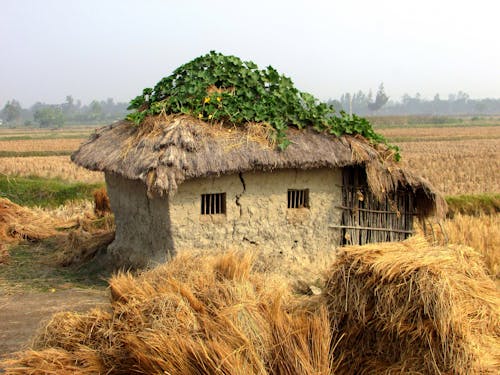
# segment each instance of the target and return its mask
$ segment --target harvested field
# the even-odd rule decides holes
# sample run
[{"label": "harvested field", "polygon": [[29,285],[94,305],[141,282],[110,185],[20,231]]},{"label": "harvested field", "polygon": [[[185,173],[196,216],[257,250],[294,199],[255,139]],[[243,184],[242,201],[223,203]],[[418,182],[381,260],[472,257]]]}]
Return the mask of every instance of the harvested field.
[{"label": "harvested field", "polygon": [[[110,373],[129,373],[132,365],[140,373],[161,372],[165,367],[171,374],[226,371],[233,373],[402,373],[494,373],[500,367],[498,329],[498,293],[491,284],[492,278],[500,288],[500,218],[499,214],[471,216],[457,214],[428,231],[427,242],[410,240],[402,244],[379,244],[346,251],[331,268],[335,253],[328,249],[319,249],[317,254],[293,254],[289,257],[277,252],[265,253],[255,250],[251,268],[247,258],[233,255],[222,258],[217,252],[184,254],[171,264],[135,277],[124,273],[111,280],[113,295],[110,302],[98,309],[83,313],[68,312],[57,315],[37,335],[35,351],[27,351],[3,364],[9,374],[34,373],[95,373],[113,368]],[[72,289],[50,302],[59,292],[59,288],[95,287],[95,269],[86,267],[85,262],[114,237],[110,218],[94,219],[92,202],[88,201],[51,209],[29,209],[13,212],[8,225],[1,223],[8,216],[0,212],[0,258],[0,289],[14,294],[0,300],[0,307],[8,306],[12,318],[18,317],[17,325],[0,324],[0,353],[14,350],[34,331],[33,317],[46,317],[53,304],[62,304],[67,296],[66,310],[78,305],[78,299]],[[380,131],[401,146],[403,157],[414,170],[421,173],[446,194],[496,193],[500,192],[500,134],[499,127],[436,127],[385,129]],[[103,175],[73,166],[68,156],[47,157],[0,158],[0,173],[10,176],[38,176],[90,183],[103,182]],[[33,132],[1,131],[2,142],[20,142],[35,137],[54,137],[47,131]],[[46,147],[53,142],[67,143],[75,134],[61,132],[58,139],[43,141]],[[488,280],[476,252],[461,246],[447,244],[465,244],[480,252],[487,268]],[[322,273],[328,268],[328,288],[324,288]],[[77,274],[59,264],[75,266],[83,275]],[[322,290],[323,296],[298,296],[297,292],[310,295]],[[27,288],[35,288],[37,294],[23,295]],[[24,237],[34,241],[12,246]],[[101,210],[106,212],[106,201],[101,197]],[[92,297],[86,297],[85,309],[90,307]],[[56,293],[40,292],[55,287]],[[4,308],[0,316],[7,322]],[[294,292],[286,285],[291,282]]]},{"label": "harvested field", "polygon": [[402,157],[412,170],[426,178],[439,190],[446,195],[493,193],[500,192],[500,176],[498,172],[500,168],[500,139],[484,139],[482,140],[441,141],[425,142],[400,142],[399,145],[402,151]]},{"label": "harvested field", "polygon": [[34,127],[2,128],[0,130],[0,138],[11,136],[16,136],[23,135],[33,137],[58,137],[71,135],[78,134],[89,134],[97,128],[106,124],[99,125],[93,124],[81,124],[77,125],[72,125],[57,129],[53,129]]},{"label": "harvested field", "polygon": [[0,150],[5,151],[21,152],[38,151],[72,151],[78,148],[78,146],[86,139],[31,139],[27,140],[0,140]]},{"label": "harvested field", "polygon": [[25,157],[21,158],[15,157],[0,158],[0,174],[4,174],[10,176],[33,176],[49,178],[58,178],[66,181],[90,183],[104,183],[104,175],[100,172],[95,172],[87,170],[72,163],[69,156],[48,156],[44,157]]},{"label": "harvested field", "polygon": [[395,142],[400,141],[406,142],[407,141],[422,142],[442,140],[454,141],[459,140],[495,139],[500,140],[500,126],[479,126],[457,127],[429,127],[421,128],[408,126],[407,127],[380,129],[376,130],[390,140]]}]

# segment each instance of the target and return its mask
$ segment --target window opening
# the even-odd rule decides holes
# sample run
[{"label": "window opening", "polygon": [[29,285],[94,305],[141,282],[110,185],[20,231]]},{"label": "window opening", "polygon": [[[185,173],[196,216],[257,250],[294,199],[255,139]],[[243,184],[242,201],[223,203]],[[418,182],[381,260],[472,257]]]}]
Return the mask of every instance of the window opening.
[{"label": "window opening", "polygon": [[288,204],[287,206],[289,209],[294,208],[309,208],[309,189],[289,189],[288,192],[288,200],[287,198]]},{"label": "window opening", "polygon": [[201,214],[203,215],[226,214],[226,193],[212,193],[208,194],[201,194]]}]

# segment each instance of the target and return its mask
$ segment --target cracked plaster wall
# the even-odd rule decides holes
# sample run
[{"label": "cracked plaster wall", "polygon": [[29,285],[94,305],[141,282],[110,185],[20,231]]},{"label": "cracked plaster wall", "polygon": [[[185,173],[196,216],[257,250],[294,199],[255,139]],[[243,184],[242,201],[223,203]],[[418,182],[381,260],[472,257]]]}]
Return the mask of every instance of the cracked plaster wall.
[{"label": "cracked plaster wall", "polygon": [[[238,249],[256,246],[276,254],[295,254],[294,250],[303,256],[314,256],[317,250],[333,249],[338,242],[339,232],[327,227],[333,224],[340,224],[341,210],[334,207],[341,203],[341,170],[318,169],[305,171],[299,170],[281,170],[268,173],[258,172],[191,180],[180,185],[176,194],[171,197],[148,198],[145,185],[141,181],[128,180],[113,174],[106,174],[106,181],[112,209],[115,215],[116,229],[115,241],[108,247],[108,253],[114,265],[121,267],[142,267],[166,261],[178,251],[194,249],[233,248]],[[226,192],[226,215],[201,215],[201,194]],[[309,189],[310,208],[287,209],[287,189]]]},{"label": "cracked plaster wall", "polygon": [[[305,253],[314,254],[315,250],[333,248],[338,241],[338,233],[327,226],[340,223],[341,211],[335,207],[341,204],[341,170],[318,169],[305,171],[301,170],[281,170],[270,173],[256,172],[193,180],[181,184],[176,194],[170,201],[170,210],[171,230],[174,249],[178,251],[196,248],[239,248],[251,245],[287,252],[295,249]],[[226,192],[226,215],[200,215],[200,194]],[[309,189],[310,208],[294,209],[287,209],[287,189]]]}]

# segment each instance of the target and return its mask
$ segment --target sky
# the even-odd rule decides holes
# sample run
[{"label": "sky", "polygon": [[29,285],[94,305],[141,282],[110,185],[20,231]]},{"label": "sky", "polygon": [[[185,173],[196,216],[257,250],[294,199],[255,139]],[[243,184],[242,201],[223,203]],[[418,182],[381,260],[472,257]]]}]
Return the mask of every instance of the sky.
[{"label": "sky", "polygon": [[431,99],[438,92],[442,98],[462,90],[474,98],[500,97],[500,1],[496,0],[308,0],[254,0],[250,1],[222,0],[200,1],[136,0],[0,0],[0,109],[8,100],[17,99],[25,108],[39,101],[47,103],[63,103],[68,94],[87,103],[94,99],[103,100],[128,101],[172,72],[178,66],[212,50],[254,61],[262,68],[271,65],[294,81],[296,87],[323,100],[340,97],[341,93],[374,90],[383,82],[387,94],[396,101],[405,93]]}]

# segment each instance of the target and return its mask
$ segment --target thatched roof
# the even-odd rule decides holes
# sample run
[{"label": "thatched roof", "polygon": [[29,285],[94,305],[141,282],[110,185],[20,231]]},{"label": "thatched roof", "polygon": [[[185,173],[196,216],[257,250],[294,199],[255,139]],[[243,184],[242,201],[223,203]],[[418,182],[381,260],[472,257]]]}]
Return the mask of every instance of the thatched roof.
[{"label": "thatched roof", "polygon": [[442,214],[445,206],[444,200],[427,181],[402,168],[392,157],[385,146],[375,147],[362,137],[345,135],[340,137],[317,132],[311,129],[287,129],[287,136],[291,143],[284,151],[279,151],[266,141],[266,128],[260,124],[248,125],[245,129],[208,124],[188,116],[172,115],[155,117],[139,127],[128,121],[121,121],[97,130],[71,157],[75,163],[91,170],[118,174],[128,179],[144,181],[149,192],[161,195],[174,193],[183,181],[191,179],[256,171],[270,171],[278,169],[298,169],[333,168],[360,165],[365,166],[369,186],[376,196],[380,198],[401,187],[410,188],[417,195],[420,214],[427,215],[433,213]]}]

